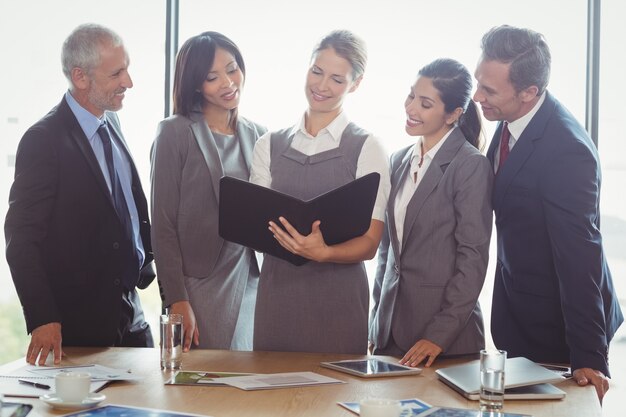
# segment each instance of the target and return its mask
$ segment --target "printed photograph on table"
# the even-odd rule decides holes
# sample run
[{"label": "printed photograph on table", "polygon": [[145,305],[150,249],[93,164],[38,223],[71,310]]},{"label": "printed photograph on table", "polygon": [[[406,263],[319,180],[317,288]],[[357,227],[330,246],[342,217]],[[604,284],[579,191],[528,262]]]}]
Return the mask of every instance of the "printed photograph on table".
[{"label": "printed photograph on table", "polygon": [[20,403],[3,401],[0,394],[0,405],[1,403],[0,412],[0,417],[25,417],[32,410],[33,406],[29,404]]},{"label": "printed photograph on table", "polygon": [[502,412],[495,412],[483,411],[472,409],[465,409],[442,407],[434,407],[418,415],[421,417],[423,416],[436,417],[504,417],[532,417],[531,415]]},{"label": "printed photograph on table", "polygon": [[227,385],[217,381],[221,378],[244,376],[250,376],[256,374],[246,373],[220,372],[192,371],[178,371],[170,380],[165,383],[167,385],[181,385],[204,386],[222,386]]},{"label": "printed photograph on table", "polygon": [[[422,401],[416,398],[408,399],[399,400],[401,408],[401,413],[398,417],[412,417],[420,415],[425,411],[431,408],[429,404]],[[359,402],[340,402],[337,404],[358,415],[360,414],[360,406]]]}]

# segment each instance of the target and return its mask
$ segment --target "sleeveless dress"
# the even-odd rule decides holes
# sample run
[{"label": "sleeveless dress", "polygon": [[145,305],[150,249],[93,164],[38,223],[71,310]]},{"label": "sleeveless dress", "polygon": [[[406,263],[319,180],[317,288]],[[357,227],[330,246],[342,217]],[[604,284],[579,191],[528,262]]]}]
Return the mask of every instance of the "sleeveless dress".
[{"label": "sleeveless dress", "polygon": [[[188,276],[185,280],[190,302],[194,310],[200,335],[201,335],[199,348],[216,348],[236,350],[252,350],[252,337],[254,318],[254,307],[259,273],[256,261],[254,257],[254,252],[240,245],[228,241],[224,241],[218,260],[210,276],[199,279]],[[212,132],[223,168],[224,175],[247,180],[249,173],[241,151],[240,144],[236,137]],[[228,290],[220,295],[221,283],[224,276],[238,277],[234,282],[245,283],[245,288],[240,305],[234,297],[229,312],[226,316],[214,317],[214,310],[210,304],[212,300],[219,300],[221,304],[224,298],[232,296]],[[225,320],[236,320],[235,325],[229,325],[234,331],[230,345],[220,344],[211,337],[216,323]]]},{"label": "sleeveless dress", "polygon": [[[298,266],[266,254],[263,262],[257,296],[254,331],[254,351],[296,351],[365,354],[367,350],[369,294],[367,276],[363,262],[348,264],[308,262]],[[293,135],[289,129],[273,133],[270,140],[272,181],[271,188],[301,199],[313,198],[356,179],[357,164],[362,147],[369,134],[351,123],[344,130],[339,147],[308,156],[292,148]]]}]

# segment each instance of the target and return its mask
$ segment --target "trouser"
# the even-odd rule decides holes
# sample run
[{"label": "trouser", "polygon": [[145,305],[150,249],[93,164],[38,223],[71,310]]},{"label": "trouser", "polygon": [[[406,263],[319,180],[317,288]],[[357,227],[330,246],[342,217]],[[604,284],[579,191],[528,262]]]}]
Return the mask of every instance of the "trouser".
[{"label": "trouser", "polygon": [[122,306],[120,318],[120,323],[117,332],[116,340],[114,346],[125,347],[154,347],[154,344],[150,327],[145,320],[137,291],[134,289],[129,291],[125,291],[122,295]]}]

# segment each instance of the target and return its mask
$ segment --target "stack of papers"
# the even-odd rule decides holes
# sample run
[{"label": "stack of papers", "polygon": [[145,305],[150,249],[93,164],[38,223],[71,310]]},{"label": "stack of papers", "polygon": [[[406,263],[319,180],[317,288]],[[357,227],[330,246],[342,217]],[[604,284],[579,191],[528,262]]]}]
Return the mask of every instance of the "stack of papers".
[{"label": "stack of papers", "polygon": [[142,377],[133,374],[126,370],[111,368],[98,365],[67,366],[65,367],[48,367],[27,365],[18,369],[7,375],[0,375],[0,393],[8,397],[30,397],[37,398],[41,396],[55,391],[55,375],[62,372],[85,372],[91,374],[92,380],[90,390],[92,392],[97,392],[110,382],[116,380],[125,380],[130,381],[143,379]]}]

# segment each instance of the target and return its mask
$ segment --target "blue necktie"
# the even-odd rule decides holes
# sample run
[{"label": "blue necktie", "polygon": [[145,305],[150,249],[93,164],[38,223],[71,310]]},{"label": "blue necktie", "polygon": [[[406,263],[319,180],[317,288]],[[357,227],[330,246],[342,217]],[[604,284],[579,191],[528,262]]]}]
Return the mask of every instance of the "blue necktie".
[{"label": "blue necktie", "polygon": [[125,238],[128,242],[132,250],[132,262],[129,261],[129,265],[124,274],[124,284],[127,289],[131,289],[135,286],[138,275],[136,255],[133,234],[132,224],[128,208],[119,177],[115,168],[113,158],[111,137],[105,121],[98,129],[98,133],[101,139],[102,143],[111,185],[111,193],[115,209],[122,225],[125,234]]}]

